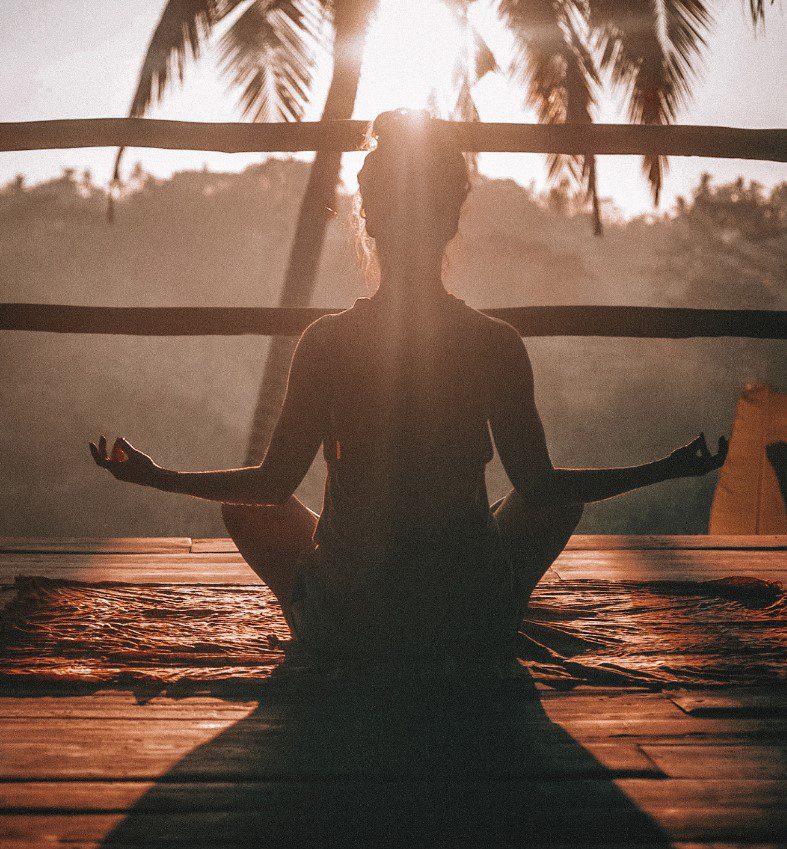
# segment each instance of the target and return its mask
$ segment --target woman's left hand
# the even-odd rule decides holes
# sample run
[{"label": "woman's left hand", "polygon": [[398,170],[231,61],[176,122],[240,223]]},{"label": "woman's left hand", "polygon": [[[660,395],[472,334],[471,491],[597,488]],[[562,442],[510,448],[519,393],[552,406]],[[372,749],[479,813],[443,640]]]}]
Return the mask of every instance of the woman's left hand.
[{"label": "woman's left hand", "polygon": [[148,455],[136,449],[124,438],[119,438],[115,441],[111,454],[107,454],[107,440],[102,434],[96,444],[90,441],[89,445],[93,458],[97,465],[108,470],[116,479],[143,485],[152,485],[159,468]]},{"label": "woman's left hand", "polygon": [[667,459],[672,477],[701,476],[721,467],[726,459],[728,448],[728,440],[722,435],[718,441],[718,449],[716,454],[712,454],[707,445],[704,433],[703,433],[686,445],[679,448],[672,452]]}]

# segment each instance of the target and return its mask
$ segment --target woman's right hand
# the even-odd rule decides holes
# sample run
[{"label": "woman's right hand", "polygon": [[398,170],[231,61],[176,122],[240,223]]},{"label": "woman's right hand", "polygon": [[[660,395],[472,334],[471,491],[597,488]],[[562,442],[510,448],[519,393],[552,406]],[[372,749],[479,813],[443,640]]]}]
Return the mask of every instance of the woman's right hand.
[{"label": "woman's right hand", "polygon": [[712,454],[707,445],[704,433],[700,433],[700,435],[686,445],[674,450],[665,460],[671,477],[701,476],[719,468],[723,465],[727,455],[729,444],[725,436],[721,436],[718,441],[718,449],[716,454]]},{"label": "woman's right hand", "polygon": [[149,486],[154,485],[156,472],[160,470],[150,457],[132,446],[126,439],[118,437],[110,454],[107,450],[107,440],[102,434],[97,443],[90,442],[89,447],[95,463],[100,467],[106,469],[118,480]]}]

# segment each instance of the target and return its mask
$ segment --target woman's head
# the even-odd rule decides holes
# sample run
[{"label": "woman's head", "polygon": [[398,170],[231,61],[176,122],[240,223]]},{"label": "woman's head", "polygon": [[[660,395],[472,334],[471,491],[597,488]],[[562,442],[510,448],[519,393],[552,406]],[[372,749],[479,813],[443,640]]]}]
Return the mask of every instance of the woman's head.
[{"label": "woman's head", "polygon": [[368,153],[358,177],[359,189],[358,209],[366,236],[375,239],[377,251],[404,257],[415,251],[442,255],[446,245],[456,233],[461,209],[469,189],[467,164],[453,133],[444,123],[432,118],[424,111],[397,110],[382,113],[371,124],[367,138]]}]

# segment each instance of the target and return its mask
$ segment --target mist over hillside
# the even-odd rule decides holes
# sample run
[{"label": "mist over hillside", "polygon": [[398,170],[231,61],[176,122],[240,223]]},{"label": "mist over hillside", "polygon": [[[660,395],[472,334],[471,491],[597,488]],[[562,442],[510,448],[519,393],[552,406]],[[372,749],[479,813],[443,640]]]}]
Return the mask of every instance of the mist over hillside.
[{"label": "mist over hillside", "polygon": [[[0,455],[0,535],[224,535],[217,505],[117,483],[93,465],[86,443],[100,433],[122,434],[164,466],[186,469],[226,468],[240,464],[269,341],[261,337],[163,339],[5,332],[0,334]],[[276,305],[308,165],[277,158],[234,175],[192,170],[158,181],[138,169],[117,206],[115,224],[106,223],[106,195],[86,177],[67,172],[58,180],[27,187],[21,179],[0,190],[0,264],[5,300],[104,305]],[[446,286],[473,306],[591,303],[785,309],[787,257],[787,184],[765,194],[759,187],[741,182],[717,187],[706,180],[667,217],[623,222],[607,209],[605,237],[593,238],[587,217],[564,189],[539,197],[514,182],[477,178],[449,256]],[[554,338],[526,340],[535,369],[537,396],[555,464],[570,467],[632,464],[659,457],[704,429],[710,438],[729,431],[738,394],[746,382],[766,382],[787,391],[784,343],[746,340],[635,340]],[[688,533],[705,531],[715,476],[663,484],[586,509],[581,532]],[[369,292],[356,265],[349,198],[343,196],[329,233],[314,305],[343,307]],[[313,509],[319,509],[322,484],[320,464],[316,463],[299,493]],[[490,497],[502,496],[509,485],[495,460],[488,471]]]}]

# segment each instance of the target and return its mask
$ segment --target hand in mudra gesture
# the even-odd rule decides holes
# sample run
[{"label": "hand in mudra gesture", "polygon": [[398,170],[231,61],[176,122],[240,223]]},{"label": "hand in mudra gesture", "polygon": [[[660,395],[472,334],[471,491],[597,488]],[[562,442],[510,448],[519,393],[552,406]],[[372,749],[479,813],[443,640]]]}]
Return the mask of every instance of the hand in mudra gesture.
[{"label": "hand in mudra gesture", "polygon": [[721,436],[718,441],[718,447],[716,455],[711,453],[706,442],[705,435],[702,433],[689,443],[671,452],[667,459],[673,472],[676,477],[693,476],[701,476],[722,466],[726,458],[729,445],[726,437]]},{"label": "hand in mudra gesture", "polygon": [[119,437],[115,442],[111,453],[107,454],[107,442],[105,437],[101,435],[96,446],[94,442],[89,443],[91,453],[97,465],[108,470],[113,476],[119,480],[145,485],[150,484],[153,480],[158,467],[149,456],[136,449],[125,439]]}]

